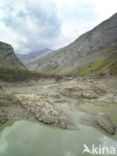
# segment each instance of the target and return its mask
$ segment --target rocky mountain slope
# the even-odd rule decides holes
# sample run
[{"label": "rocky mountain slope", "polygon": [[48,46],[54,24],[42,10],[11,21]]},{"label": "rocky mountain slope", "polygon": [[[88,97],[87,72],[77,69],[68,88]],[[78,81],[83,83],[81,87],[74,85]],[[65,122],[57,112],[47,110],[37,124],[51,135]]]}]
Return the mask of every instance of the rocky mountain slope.
[{"label": "rocky mountain slope", "polygon": [[0,65],[2,65],[6,63],[6,64],[13,65],[18,65],[22,66],[21,62],[19,60],[16,56],[15,54],[12,46],[6,43],[2,42],[0,42]]},{"label": "rocky mountain slope", "polygon": [[[10,81],[19,80],[23,78],[23,80],[25,76],[26,76],[24,71],[26,71],[26,68],[24,66],[19,60],[15,54],[12,46],[6,43],[2,42],[0,42],[0,80],[6,81]],[[28,74],[28,71],[27,72]]]},{"label": "rocky mountain slope", "polygon": [[76,76],[80,75],[81,76],[85,76],[91,74],[95,74],[103,76],[103,75],[107,74],[112,75],[116,75],[117,73],[117,13],[90,31],[80,36],[79,38],[69,45],[65,47],[60,49],[29,63],[27,66],[29,69],[41,72],[47,72],[55,74],[66,74]]},{"label": "rocky mountain slope", "polygon": [[51,49],[47,48],[44,49],[36,51],[26,54],[17,54],[17,56],[19,59],[20,60],[25,64],[29,62],[39,58],[44,55],[47,54],[52,51]]},{"label": "rocky mountain slope", "polygon": [[1,80],[4,81],[8,81],[12,82],[17,81],[24,81],[29,80],[43,78],[41,77],[48,78],[52,76],[46,75],[41,73],[33,72],[27,69],[19,60],[15,54],[12,46],[6,43],[2,42],[0,42],[0,82]]}]

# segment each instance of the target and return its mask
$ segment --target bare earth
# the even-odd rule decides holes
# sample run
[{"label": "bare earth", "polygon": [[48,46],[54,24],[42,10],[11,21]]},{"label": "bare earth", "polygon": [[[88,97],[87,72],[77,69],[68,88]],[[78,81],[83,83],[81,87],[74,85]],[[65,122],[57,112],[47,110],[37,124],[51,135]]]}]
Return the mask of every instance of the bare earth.
[{"label": "bare earth", "polygon": [[23,119],[30,120],[34,120],[36,119],[44,123],[56,126],[67,129],[79,129],[77,125],[82,124],[100,128],[104,130],[110,134],[115,134],[116,124],[108,115],[103,113],[103,111],[98,113],[89,112],[79,107],[83,104],[92,103],[90,104],[99,106],[106,107],[113,102],[117,106],[117,78],[109,79],[92,79],[80,78],[74,79],[70,78],[66,78],[58,81],[53,79],[41,79],[37,81],[24,82],[16,83],[6,83],[0,82],[1,90],[5,92],[10,92],[11,96],[15,97],[15,101],[13,102],[9,100],[5,103],[4,101],[0,101],[0,123],[4,123],[8,120],[18,120]]}]

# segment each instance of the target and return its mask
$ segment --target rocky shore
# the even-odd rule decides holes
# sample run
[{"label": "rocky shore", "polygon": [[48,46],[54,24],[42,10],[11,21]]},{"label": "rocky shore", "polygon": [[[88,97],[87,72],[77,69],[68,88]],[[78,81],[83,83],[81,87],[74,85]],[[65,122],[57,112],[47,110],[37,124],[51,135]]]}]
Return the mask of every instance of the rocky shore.
[{"label": "rocky shore", "polygon": [[0,108],[0,123],[3,124],[7,122],[8,120],[7,115],[2,108],[1,110]]},{"label": "rocky shore", "polygon": [[27,82],[29,83],[15,84],[8,84],[7,86],[7,90],[8,88],[10,93],[8,96],[8,93],[3,96],[1,90],[0,111],[0,123],[3,124],[9,120],[18,120],[22,119],[35,120],[35,119],[47,124],[52,125],[66,129],[72,129],[76,130],[79,129],[78,125],[81,124],[91,126],[105,130],[108,133],[114,135],[116,130],[116,126],[113,122],[112,119],[102,112],[98,113],[90,113],[84,110],[80,109],[79,105],[83,103],[83,101],[87,100],[92,101],[90,100],[94,100],[94,104],[96,103],[97,99],[98,99],[102,96],[104,96],[110,91],[104,84],[97,80],[93,81],[92,80],[80,79],[72,79],[70,80],[64,80],[60,81],[52,80],[41,80],[37,82],[33,81]]}]

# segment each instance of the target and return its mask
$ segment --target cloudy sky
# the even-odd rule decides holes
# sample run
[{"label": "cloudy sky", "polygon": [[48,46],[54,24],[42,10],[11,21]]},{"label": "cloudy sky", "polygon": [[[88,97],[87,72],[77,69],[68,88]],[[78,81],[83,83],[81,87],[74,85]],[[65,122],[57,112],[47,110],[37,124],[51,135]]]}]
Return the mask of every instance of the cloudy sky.
[{"label": "cloudy sky", "polygon": [[117,12],[117,0],[0,0],[0,41],[3,41],[12,44],[12,45],[17,53],[26,53],[40,49],[46,48],[57,49],[66,45],[75,40],[78,36],[87,31],[91,29],[104,20],[108,18],[116,12]]}]

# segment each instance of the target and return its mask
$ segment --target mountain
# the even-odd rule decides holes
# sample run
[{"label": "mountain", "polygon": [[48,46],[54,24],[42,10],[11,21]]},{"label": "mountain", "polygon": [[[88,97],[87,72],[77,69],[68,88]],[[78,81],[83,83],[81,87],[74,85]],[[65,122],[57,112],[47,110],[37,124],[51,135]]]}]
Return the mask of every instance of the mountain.
[{"label": "mountain", "polygon": [[2,42],[0,42],[0,80],[7,81],[25,80],[27,76],[28,78],[29,76],[29,72],[19,60],[15,54],[12,46],[6,43]]},{"label": "mountain", "polygon": [[47,75],[47,76],[43,74],[35,72],[33,72],[27,69],[19,60],[15,54],[12,46],[6,43],[2,42],[0,42],[0,81],[11,81],[9,82],[23,81],[36,80],[42,77],[46,78],[50,76]]},{"label": "mountain", "polygon": [[16,56],[15,54],[12,46],[6,43],[2,42],[0,42],[0,66],[4,65],[2,64],[7,64],[12,66],[13,65],[17,65],[22,66],[21,62],[19,60]]},{"label": "mountain", "polygon": [[52,51],[51,49],[47,48],[44,49],[36,51],[26,54],[17,54],[17,56],[24,64],[34,60],[41,57],[42,56]]},{"label": "mountain", "polygon": [[82,35],[72,43],[69,45],[56,51],[50,53],[40,58],[29,63],[27,66],[29,69],[41,72],[56,74],[66,74],[76,76],[84,76],[92,74],[96,74],[102,76],[106,74],[112,75],[116,75],[117,73],[117,13],[113,15],[113,16],[106,20],[90,31]]}]

